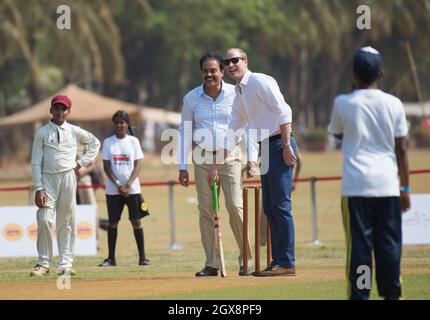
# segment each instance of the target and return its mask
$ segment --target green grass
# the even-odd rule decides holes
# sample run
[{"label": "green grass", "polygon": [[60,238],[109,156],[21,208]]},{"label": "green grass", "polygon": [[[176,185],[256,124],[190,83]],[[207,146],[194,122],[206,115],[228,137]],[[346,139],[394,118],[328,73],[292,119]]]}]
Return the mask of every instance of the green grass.
[{"label": "green grass", "polygon": [[[308,283],[303,283],[291,285],[262,285],[258,287],[244,288],[233,288],[218,290],[208,290],[187,294],[180,294],[156,296],[152,299],[181,300],[194,300],[198,299],[203,300],[290,300],[342,300],[346,299],[346,285],[344,280],[327,280],[325,281],[316,281]],[[421,299],[426,300],[430,299],[430,279],[428,275],[410,275],[403,276],[404,296],[405,299]],[[373,285],[371,293],[371,299],[382,299],[378,296],[376,285]]]},{"label": "green grass", "polygon": [[[176,187],[174,188],[177,242],[185,247],[181,250],[172,250],[166,249],[170,242],[168,191],[167,187],[143,187],[143,194],[150,207],[151,215],[142,220],[145,234],[145,245],[148,257],[152,263],[150,267],[138,268],[137,263],[137,251],[131,226],[128,220],[126,209],[119,225],[117,249],[117,259],[118,267],[103,269],[96,267],[107,255],[107,245],[106,232],[99,231],[100,250],[96,257],[76,257],[74,266],[79,273],[76,279],[90,280],[117,279],[133,279],[142,275],[153,277],[185,273],[190,275],[190,280],[194,278],[194,273],[204,267],[204,253],[201,245],[196,204],[189,201],[196,198],[194,185],[188,188]],[[345,248],[340,209],[340,181],[317,182],[318,238],[324,243],[323,248],[309,244],[312,238],[310,188],[308,183],[300,183],[293,195],[293,212],[296,230],[296,260],[298,270],[309,272],[334,271],[343,272],[345,261]],[[259,286],[221,288],[203,288],[195,292],[181,292],[171,295],[153,294],[150,299],[345,299],[346,283],[343,279],[312,280],[284,285],[269,284],[262,282]],[[403,250],[402,268],[409,271],[403,276],[405,299],[430,299],[430,246],[405,246]],[[341,155],[338,151],[328,153],[304,153],[302,177],[341,175]],[[14,283],[21,280],[32,282],[54,281],[55,277],[53,274],[46,279],[30,279],[28,273],[35,262],[35,258],[0,258],[0,282]],[[228,273],[236,273],[238,269],[237,257],[238,251],[228,222],[225,207],[221,196],[221,214],[224,249]],[[158,163],[154,157],[145,157],[141,181],[177,180],[177,172],[175,166],[166,166]],[[430,169],[430,150],[414,150],[409,155],[411,169]],[[0,195],[0,205],[25,205],[29,202],[27,192],[2,193]],[[410,176],[413,193],[430,193],[430,174]],[[103,190],[97,190],[98,212],[99,217],[107,218],[105,198]],[[0,186],[28,185],[31,180],[9,181],[2,180]],[[254,227],[253,218],[250,218],[250,236],[252,242]],[[261,247],[262,267],[265,261],[265,247]],[[137,294],[133,296],[124,295],[124,299],[143,298]],[[249,211],[253,214],[253,200],[251,196]],[[0,292],[0,298],[7,298],[7,292]],[[377,298],[375,289],[371,298]],[[167,283],[172,280],[168,276]]]}]

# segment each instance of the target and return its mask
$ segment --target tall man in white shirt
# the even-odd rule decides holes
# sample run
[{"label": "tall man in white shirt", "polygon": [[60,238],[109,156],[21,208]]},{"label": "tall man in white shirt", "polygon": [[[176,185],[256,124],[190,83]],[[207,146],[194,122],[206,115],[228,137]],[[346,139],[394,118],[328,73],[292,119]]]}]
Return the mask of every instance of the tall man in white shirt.
[{"label": "tall man in white shirt", "polygon": [[[263,201],[263,207],[271,229],[272,261],[270,266],[262,271],[253,273],[254,276],[295,276],[295,253],[294,224],[291,212],[292,206],[291,196],[293,167],[296,160],[296,143],[291,131],[292,113],[290,106],[286,103],[275,79],[265,74],[253,73],[248,69],[248,58],[243,49],[233,48],[228,50],[225,56],[224,65],[227,73],[236,83],[236,88],[237,97],[233,106],[232,119],[228,128],[234,132],[228,135],[226,156],[232,151],[247,125],[252,129],[257,130],[257,135],[249,136],[260,143],[262,164],[260,171],[266,171],[261,173]],[[248,178],[255,174],[258,154],[256,149],[248,158],[247,171]],[[217,165],[213,165],[207,182],[212,185],[212,178],[218,174]],[[230,139],[233,135],[237,139]]]},{"label": "tall man in white shirt", "polygon": [[[52,229],[55,222],[59,256],[57,275],[66,274],[73,275],[77,273],[72,269],[73,259],[73,250],[75,238],[76,177],[75,173],[82,167],[89,165],[96,158],[100,145],[99,140],[92,134],[76,126],[67,123],[66,119],[70,113],[72,102],[68,96],[59,95],[52,98],[50,111],[52,118],[50,122],[35,132],[32,150],[32,173],[35,192],[35,203],[39,208],[37,212],[38,233],[37,238],[38,262],[29,275],[36,276],[48,275],[53,252],[52,243]],[[76,161],[77,147],[82,144],[88,145],[83,157]]]},{"label": "tall man in white shirt", "polygon": [[[189,174],[187,168],[187,160],[190,151],[193,147],[193,153],[194,172],[198,199],[199,221],[202,242],[206,256],[205,267],[200,271],[195,276],[217,276],[219,263],[215,248],[214,214],[212,207],[212,191],[206,181],[217,150],[222,150],[231,115],[233,101],[235,97],[234,86],[223,82],[222,80],[224,73],[222,56],[217,53],[206,53],[199,60],[203,83],[186,94],[183,100],[183,107],[179,129],[180,135],[180,141],[178,145],[179,179],[181,185],[187,187],[189,183]],[[250,271],[244,272],[242,265],[243,222],[242,218],[243,210],[243,204],[241,188],[241,165],[240,150],[238,146],[224,164],[219,169],[221,187],[224,193],[226,207],[229,214],[229,222],[236,240],[240,253],[238,260],[240,265],[239,270],[239,275],[244,275]],[[251,257],[250,245],[248,242],[248,256]]]},{"label": "tall man in white shirt", "polygon": [[[346,236],[347,258],[346,269],[348,285],[348,299],[361,300],[369,298],[372,275],[372,250],[375,257],[376,280],[379,294],[386,299],[399,299],[401,295],[400,265],[402,245],[401,212],[410,208],[408,161],[406,148],[407,124],[402,102],[397,98],[378,89],[378,83],[383,76],[382,59],[378,51],[371,47],[364,47],[357,51],[353,60],[353,67],[355,83],[353,92],[337,96],[334,102],[334,107],[328,131],[342,140],[343,165],[342,174],[342,208],[343,220]],[[366,269],[369,277],[368,285],[361,286],[362,282],[360,279]],[[401,178],[399,187],[398,174]]]}]

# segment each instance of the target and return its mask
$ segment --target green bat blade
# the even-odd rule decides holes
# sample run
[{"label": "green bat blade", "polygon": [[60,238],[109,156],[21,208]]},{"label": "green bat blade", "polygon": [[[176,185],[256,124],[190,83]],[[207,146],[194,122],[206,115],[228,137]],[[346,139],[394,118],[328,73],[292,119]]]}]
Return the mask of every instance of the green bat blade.
[{"label": "green bat blade", "polygon": [[214,177],[212,188],[212,195],[213,199],[212,203],[213,205],[213,209],[214,211],[218,211],[218,201],[217,186],[216,177]]}]

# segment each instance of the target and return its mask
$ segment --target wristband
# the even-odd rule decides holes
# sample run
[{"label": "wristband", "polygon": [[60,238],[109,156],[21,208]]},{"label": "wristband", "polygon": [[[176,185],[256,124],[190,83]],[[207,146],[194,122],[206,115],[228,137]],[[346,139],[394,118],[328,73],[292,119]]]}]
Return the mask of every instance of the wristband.
[{"label": "wristband", "polygon": [[119,188],[121,184],[121,182],[117,179],[117,181],[116,179],[114,183],[116,186],[117,187]]},{"label": "wristband", "polygon": [[288,148],[292,145],[289,143],[283,143],[283,147],[286,148]]},{"label": "wristband", "polygon": [[401,186],[400,189],[401,192],[409,192],[411,191],[411,187],[409,186]]}]

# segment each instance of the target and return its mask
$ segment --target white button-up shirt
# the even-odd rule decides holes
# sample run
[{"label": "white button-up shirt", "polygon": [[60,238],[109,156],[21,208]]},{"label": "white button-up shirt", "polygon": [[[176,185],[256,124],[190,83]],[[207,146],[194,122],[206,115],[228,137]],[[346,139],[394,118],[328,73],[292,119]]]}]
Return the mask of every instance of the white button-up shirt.
[{"label": "white button-up shirt", "polygon": [[[42,174],[54,174],[68,171],[75,168],[77,161],[83,167],[88,166],[96,157],[100,147],[100,142],[94,135],[87,131],[78,127],[65,122],[60,127],[51,121],[36,131],[33,142],[31,164],[32,162],[32,173],[34,186],[36,191],[43,189],[42,180]],[[88,145],[86,152],[81,159],[76,161],[76,156],[78,145]]]},{"label": "white button-up shirt", "polygon": [[[258,136],[250,134],[249,141],[248,160],[256,162],[258,157],[258,147],[257,143],[269,137],[280,133],[280,125],[292,122],[292,112],[290,107],[286,102],[275,79],[267,75],[259,73],[253,73],[248,70],[245,74],[240,83],[236,84],[236,90],[237,96],[234,102],[232,118],[228,128],[240,136],[248,124],[248,129],[257,129],[259,132]],[[229,150],[232,150],[237,142],[237,140],[229,138],[226,143]]]},{"label": "white button-up shirt", "polygon": [[224,143],[230,120],[231,120],[232,107],[235,96],[235,86],[222,81],[222,89],[215,101],[204,92],[203,84],[188,92],[183,99],[183,107],[181,117],[181,123],[179,127],[179,137],[177,153],[178,161],[180,170],[185,170],[187,167],[187,160],[193,142],[202,149],[209,151],[214,151],[225,148]]}]

